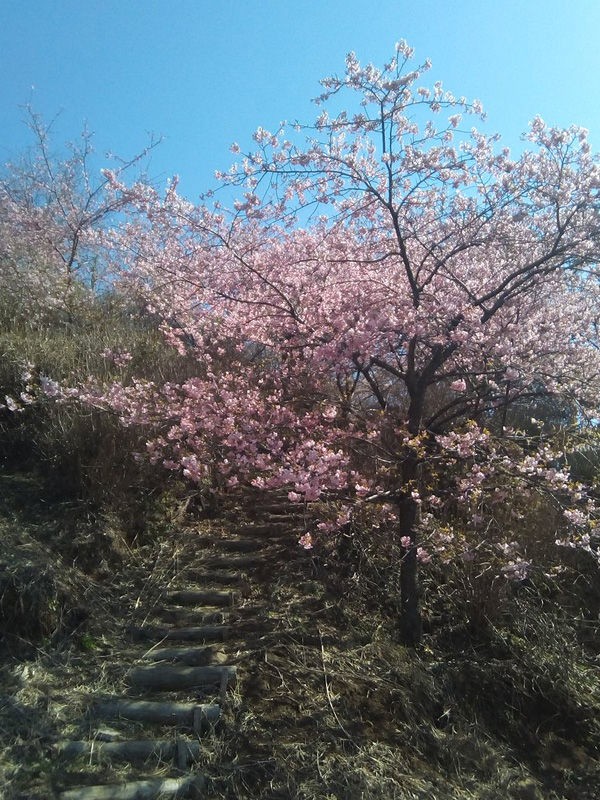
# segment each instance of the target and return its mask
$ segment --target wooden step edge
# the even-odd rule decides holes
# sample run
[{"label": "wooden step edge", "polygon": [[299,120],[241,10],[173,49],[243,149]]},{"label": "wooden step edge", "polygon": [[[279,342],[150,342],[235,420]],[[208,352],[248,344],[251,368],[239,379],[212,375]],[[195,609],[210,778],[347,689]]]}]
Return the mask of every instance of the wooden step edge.
[{"label": "wooden step edge", "polygon": [[[232,570],[234,569],[243,571],[248,569],[252,569],[262,564],[264,560],[262,556],[257,555],[251,556],[238,556],[232,555],[230,556],[212,556],[202,561],[202,567],[207,570],[216,569]],[[185,568],[183,571],[185,576],[189,573],[196,573],[201,574],[201,570],[197,568]]]},{"label": "wooden step edge", "polygon": [[267,508],[261,508],[259,511],[264,515],[261,520],[266,524],[271,522],[276,523],[285,523],[289,525],[297,525],[302,522],[307,516],[304,511],[296,509],[290,505],[289,507],[281,506],[274,506]]},{"label": "wooden step edge", "polygon": [[288,518],[275,520],[262,518],[258,520],[238,523],[232,525],[233,529],[240,534],[260,533],[279,532],[289,529],[290,525],[290,521]]},{"label": "wooden step edge", "polygon": [[183,627],[201,627],[207,625],[223,625],[229,617],[229,613],[212,609],[208,610],[200,608],[193,608],[182,606],[158,606],[151,609],[147,616],[154,618],[172,625]]},{"label": "wooden step edge", "polygon": [[167,647],[153,648],[149,650],[141,656],[142,660],[149,661],[161,661],[182,663],[188,666],[198,666],[221,665],[228,659],[227,654],[222,651],[209,646],[204,648],[194,647]]},{"label": "wooden step edge", "polygon": [[222,712],[221,707],[217,704],[205,704],[162,701],[136,700],[124,698],[110,698],[95,701],[90,709],[93,716],[105,719],[120,719],[164,725],[174,725],[184,728],[193,730],[198,734],[205,732],[215,726],[220,720]]},{"label": "wooden step edge", "polygon": [[[267,537],[259,538],[249,538],[246,537],[237,539],[221,539],[217,545],[222,551],[236,553],[261,553],[263,556],[267,554],[274,555],[278,552],[283,549],[282,545]],[[294,540],[293,536],[287,538]]]},{"label": "wooden step edge", "polygon": [[[231,638],[233,628],[239,621],[255,616],[263,619],[266,609],[265,604],[248,602],[247,604],[240,604],[220,615],[208,613],[191,607],[175,606],[171,607],[165,606],[156,607],[147,615],[145,624],[138,629],[128,631],[136,643],[155,641],[157,646],[161,646],[163,641],[167,642],[178,641],[177,631],[183,631],[181,642],[189,641],[196,644],[224,642]],[[203,639],[198,633],[198,638],[194,638],[193,631],[212,630],[217,628],[225,630],[224,637],[211,636]]]},{"label": "wooden step edge", "polygon": [[92,763],[100,761],[115,760],[131,762],[144,762],[154,759],[161,761],[176,760],[178,768],[185,768],[196,761],[200,754],[200,743],[194,740],[178,739],[156,739],[117,741],[108,742],[102,741],[69,741],[59,742],[55,747],[60,758],[73,759],[84,756]]},{"label": "wooden step edge", "polygon": [[229,626],[218,625],[196,626],[178,628],[167,626],[147,626],[131,626],[128,630],[132,638],[139,640],[147,640],[152,639],[156,641],[192,641],[199,642],[224,641],[228,639],[230,635],[230,630]]},{"label": "wooden step edge", "polygon": [[87,786],[64,791],[59,794],[60,800],[155,800],[159,798],[200,798],[208,785],[208,779],[204,776],[195,775],[181,778],[168,778],[153,780],[132,781],[122,784]]},{"label": "wooden step edge", "polygon": [[164,602],[180,605],[213,606],[219,607],[228,606],[233,606],[237,597],[237,593],[232,591],[228,592],[196,590],[177,590],[169,593],[163,596]]},{"label": "wooden step edge", "polygon": [[203,666],[197,667],[178,664],[156,664],[156,665],[136,667],[130,670],[126,677],[126,681],[130,686],[140,689],[155,691],[173,691],[214,686],[218,686],[222,689],[235,684],[238,670],[232,665]]},{"label": "wooden step edge", "polygon": [[[248,579],[244,574],[237,571],[224,571],[227,567],[222,570],[214,569],[214,570],[194,568],[185,568],[177,577],[186,581],[193,581],[204,587],[214,584],[219,585],[231,585],[236,587],[236,591],[239,591],[243,586],[248,584]],[[263,560],[255,556],[252,560],[252,566],[255,566]],[[228,565],[230,570],[232,566],[238,565]]]}]

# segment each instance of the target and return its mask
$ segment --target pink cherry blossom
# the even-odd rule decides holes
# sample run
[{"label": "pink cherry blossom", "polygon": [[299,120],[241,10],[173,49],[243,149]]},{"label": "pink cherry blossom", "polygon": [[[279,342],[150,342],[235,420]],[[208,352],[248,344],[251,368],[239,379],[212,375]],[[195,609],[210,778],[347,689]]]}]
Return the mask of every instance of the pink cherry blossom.
[{"label": "pink cherry blossom", "polygon": [[299,539],[298,544],[306,550],[312,549],[314,545],[312,537],[310,533],[306,533]]},{"label": "pink cherry blossom", "polygon": [[[540,402],[571,404],[591,420],[600,418],[600,351],[597,340],[600,287],[590,275],[597,265],[599,164],[581,128],[555,129],[534,118],[527,135],[529,149],[515,157],[468,121],[483,114],[481,104],[450,93],[439,81],[422,86],[431,64],[412,65],[412,50],[403,42],[383,70],[348,54],[344,75],[325,77],[318,102],[323,109],[315,123],[272,132],[258,127],[250,150],[219,180],[238,196],[232,207],[189,204],[170,186],[165,194],[144,185],[127,186],[114,174],[109,187],[129,220],[112,238],[124,258],[122,283],[147,302],[174,352],[198,363],[194,377],[161,385],[127,379],[107,386],[81,386],[80,401],[117,412],[124,424],[143,426],[149,435],[148,456],[155,463],[177,464],[186,479],[224,492],[238,486],[285,490],[292,502],[314,503],[331,497],[375,509],[376,524],[392,524],[403,549],[403,634],[407,642],[418,639],[418,564],[438,559],[492,559],[505,578],[522,581],[534,567],[525,552],[515,551],[493,512],[510,499],[514,516],[534,494],[566,509],[564,540],[589,548],[581,536],[596,510],[586,487],[573,486],[560,444],[543,428],[533,437],[513,423],[510,415]],[[299,543],[313,546],[309,533]]]}]

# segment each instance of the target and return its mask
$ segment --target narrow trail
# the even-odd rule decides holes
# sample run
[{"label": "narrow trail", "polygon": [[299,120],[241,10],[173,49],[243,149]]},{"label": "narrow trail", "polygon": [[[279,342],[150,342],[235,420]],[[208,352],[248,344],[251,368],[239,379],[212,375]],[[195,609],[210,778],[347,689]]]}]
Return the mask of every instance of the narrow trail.
[{"label": "narrow trail", "polygon": [[131,661],[125,668],[122,688],[112,695],[90,697],[88,716],[89,735],[86,739],[60,741],[56,746],[56,756],[64,764],[63,785],[68,787],[58,793],[59,800],[146,800],[152,798],[196,798],[214,796],[213,787],[219,779],[219,764],[213,764],[207,775],[200,763],[206,737],[227,737],[228,713],[252,679],[252,657],[260,648],[261,639],[273,628],[273,610],[261,599],[261,588],[268,584],[274,558],[283,553],[297,552],[297,537],[303,531],[302,519],[285,498],[273,497],[252,510],[253,521],[234,519],[223,535],[193,535],[179,563],[174,585],[163,591],[159,603],[146,610],[145,618],[128,626],[127,635]]}]

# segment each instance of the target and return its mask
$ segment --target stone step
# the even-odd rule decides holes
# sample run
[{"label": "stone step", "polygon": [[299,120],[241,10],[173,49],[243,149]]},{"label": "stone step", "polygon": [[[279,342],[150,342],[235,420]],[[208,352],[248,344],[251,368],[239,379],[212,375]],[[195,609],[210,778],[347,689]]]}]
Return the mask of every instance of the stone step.
[{"label": "stone step", "polygon": [[66,758],[75,758],[85,756],[89,764],[104,761],[110,761],[145,762],[151,759],[162,761],[175,760],[179,769],[185,769],[197,760],[200,754],[200,744],[197,740],[173,739],[113,741],[109,742],[101,741],[76,741],[62,742],[57,745],[57,751],[60,756]]},{"label": "stone step", "polygon": [[122,784],[82,787],[61,792],[59,796],[60,800],[156,800],[160,798],[201,798],[208,784],[206,777],[195,775],[181,778],[166,778],[154,780],[148,780],[134,781]]},{"label": "stone step", "polygon": [[176,628],[178,627],[145,625],[143,626],[132,626],[129,630],[132,637],[137,640],[154,640],[157,642],[161,640],[172,641],[186,641],[201,642],[224,641],[230,636],[230,627],[222,625],[212,625]]},{"label": "stone step", "polygon": [[215,725],[221,718],[221,707],[216,704],[206,704],[140,700],[135,700],[124,698],[109,698],[102,700],[96,701],[91,708],[92,715],[105,719],[115,720],[120,719],[163,725],[173,725],[186,729],[193,730],[198,734],[205,732]]},{"label": "stone step", "polygon": [[166,594],[164,597],[165,602],[179,605],[208,606],[232,606],[235,600],[236,594],[233,592],[205,591],[201,590],[179,590]]},{"label": "stone step", "polygon": [[222,691],[229,685],[235,684],[236,674],[236,667],[229,665],[201,666],[195,667],[177,664],[159,664],[157,665],[136,667],[130,670],[126,679],[129,685],[139,689],[155,691],[177,691],[199,687],[220,686]]}]

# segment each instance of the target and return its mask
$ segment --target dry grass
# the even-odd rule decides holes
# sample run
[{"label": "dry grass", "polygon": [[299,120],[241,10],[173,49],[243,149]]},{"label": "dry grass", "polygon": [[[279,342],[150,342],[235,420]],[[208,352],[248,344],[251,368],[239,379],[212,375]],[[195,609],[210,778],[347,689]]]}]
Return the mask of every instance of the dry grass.
[{"label": "dry grass", "polygon": [[[76,511],[72,503],[44,503],[43,487],[33,476],[3,476],[0,530],[3,545],[0,572],[0,779],[6,800],[47,800],[56,796],[55,789],[69,782],[64,763],[57,759],[52,746],[59,740],[88,738],[90,731],[89,705],[92,698],[123,693],[125,676],[136,656],[127,640],[126,628],[139,610],[155,603],[178,569],[178,546],[174,538],[174,519],[163,518],[163,529],[160,535],[156,524],[154,536],[133,544],[121,527],[118,516],[102,515],[92,518],[83,506]],[[124,766],[93,765],[100,781],[125,776]]]},{"label": "dry grass", "polygon": [[[599,748],[600,675],[592,654],[583,645],[574,616],[563,611],[559,585],[553,602],[534,591],[501,593],[493,614],[475,628],[463,576],[447,575],[444,586],[434,585],[439,576],[429,578],[430,605],[445,602],[445,622],[432,622],[419,650],[409,651],[397,643],[392,549],[384,534],[354,532],[354,541],[271,566],[274,578],[264,589],[276,618],[275,630],[264,639],[250,680],[243,690],[235,747],[239,760],[220,796],[228,798],[353,798],[504,799],[593,800],[600,776]],[[592,585],[579,596],[584,604]]]},{"label": "dry grass", "polygon": [[[464,575],[428,575],[429,628],[421,648],[409,651],[397,642],[394,555],[384,533],[354,531],[353,537],[307,553],[297,548],[292,534],[287,557],[275,559],[266,552],[245,604],[265,607],[263,629],[229,645],[239,661],[241,683],[230,696],[224,725],[207,736],[196,769],[213,777],[212,797],[230,800],[272,799],[329,800],[595,800],[600,779],[600,678],[589,618],[584,626],[576,619],[586,601],[595,603],[593,577],[576,564],[566,584],[500,595],[494,616],[474,624]],[[141,652],[133,652],[124,631],[132,620],[141,622],[168,588],[175,585],[185,564],[201,563],[203,545],[196,525],[184,530],[172,512],[170,525],[132,543],[118,527],[118,518],[72,525],[62,509],[54,506],[45,518],[4,504],[2,527],[12,560],[3,574],[5,585],[25,590],[28,605],[5,604],[5,621],[13,621],[12,634],[5,639],[0,708],[0,776],[7,800],[51,800],[58,788],[76,783],[78,768],[102,781],[138,774],[118,765],[81,763],[71,774],[53,756],[52,744],[59,739],[89,736],[88,699],[122,692],[124,675]],[[224,519],[202,524],[214,533],[234,528],[243,512],[238,506]],[[14,634],[20,613],[33,624],[22,636]],[[29,570],[50,576],[38,583]],[[103,541],[102,558],[91,559]],[[154,772],[163,775],[168,766],[158,764]],[[79,608],[76,625],[69,613]],[[64,535],[75,530],[75,544]]]}]

